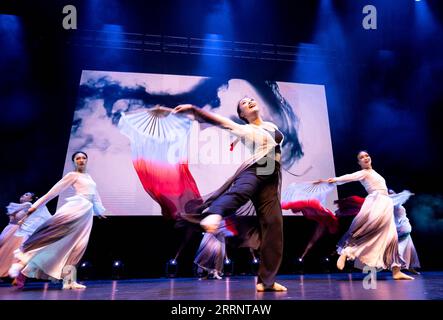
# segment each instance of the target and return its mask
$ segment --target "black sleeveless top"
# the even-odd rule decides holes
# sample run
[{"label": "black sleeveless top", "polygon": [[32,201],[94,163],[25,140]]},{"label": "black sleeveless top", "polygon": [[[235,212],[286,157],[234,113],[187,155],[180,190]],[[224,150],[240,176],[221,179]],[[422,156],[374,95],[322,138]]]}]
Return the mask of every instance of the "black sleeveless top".
[{"label": "black sleeveless top", "polygon": [[265,130],[272,135],[275,141],[278,145],[275,148],[275,153],[277,154],[281,154],[281,148],[280,143],[281,143],[283,139],[283,135],[282,132],[276,129],[275,131],[271,131],[266,129],[263,130]]}]

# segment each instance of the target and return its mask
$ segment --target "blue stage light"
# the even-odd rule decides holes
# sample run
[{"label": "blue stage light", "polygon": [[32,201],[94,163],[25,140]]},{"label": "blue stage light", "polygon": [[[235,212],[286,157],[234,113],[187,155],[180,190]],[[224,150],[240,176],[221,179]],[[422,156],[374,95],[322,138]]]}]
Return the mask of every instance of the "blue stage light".
[{"label": "blue stage light", "polygon": [[223,273],[226,276],[230,276],[234,274],[234,262],[230,259],[227,256],[224,260]]},{"label": "blue stage light", "polygon": [[114,260],[112,264],[112,279],[121,279],[124,275],[124,263],[120,260]]},{"label": "blue stage light", "polygon": [[166,263],[166,267],[165,272],[166,276],[172,278],[177,276],[178,270],[178,263],[176,259],[171,259]]},{"label": "blue stage light", "polygon": [[87,261],[82,261],[84,262],[81,262],[78,268],[78,272],[77,275],[79,279],[84,280],[91,279],[93,276],[93,266],[91,262]]},{"label": "blue stage light", "polygon": [[251,272],[253,275],[257,275],[258,273],[259,266],[260,260],[258,258],[254,257],[253,258],[251,261]]},{"label": "blue stage light", "polygon": [[295,258],[293,262],[293,272],[297,274],[303,274],[304,272],[304,260],[301,258]]}]

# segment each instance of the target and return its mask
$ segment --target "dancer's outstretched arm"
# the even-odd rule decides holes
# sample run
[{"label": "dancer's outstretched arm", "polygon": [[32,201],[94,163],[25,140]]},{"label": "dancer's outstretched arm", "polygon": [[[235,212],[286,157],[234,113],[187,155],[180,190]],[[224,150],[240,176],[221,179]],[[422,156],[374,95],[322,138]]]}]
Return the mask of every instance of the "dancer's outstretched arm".
[{"label": "dancer's outstretched arm", "polygon": [[226,129],[230,130],[234,135],[241,136],[245,135],[247,132],[246,125],[242,125],[235,122],[228,118],[215,113],[206,111],[192,105],[188,104],[184,104],[176,107],[172,112],[176,114],[181,113],[185,113],[192,114],[195,120],[199,122],[208,123]]},{"label": "dancer's outstretched arm", "polygon": [[62,192],[72,185],[76,180],[78,176],[74,172],[70,172],[67,174],[48,191],[48,193],[43,196],[34,203],[28,211],[28,215],[33,213],[34,212],[40,207],[44,205],[51,200],[57,196]]},{"label": "dancer's outstretched arm", "polygon": [[335,183],[339,185],[351,182],[363,180],[366,176],[368,171],[364,170],[360,170],[351,174],[347,174],[337,177],[330,178],[326,179],[321,179],[315,182],[318,183]]}]

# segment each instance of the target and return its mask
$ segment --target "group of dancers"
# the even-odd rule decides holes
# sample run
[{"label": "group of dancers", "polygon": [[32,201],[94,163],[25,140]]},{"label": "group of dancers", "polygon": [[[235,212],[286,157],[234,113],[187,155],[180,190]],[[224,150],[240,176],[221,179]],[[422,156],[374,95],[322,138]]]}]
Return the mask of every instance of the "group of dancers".
[{"label": "group of dancers", "polygon": [[[75,266],[81,259],[87,247],[93,222],[93,215],[104,217],[105,208],[103,206],[94,181],[86,171],[88,157],[86,153],[79,151],[71,156],[76,170],[67,174],[49,190],[49,192],[32,204],[28,201],[23,203],[18,212],[13,212],[9,207],[19,207],[12,204],[8,207],[8,213],[21,217],[18,222],[16,217],[9,222],[14,226],[10,230],[24,230],[26,225],[31,224],[32,228],[25,237],[20,237],[18,233],[7,232],[0,242],[1,269],[14,279],[13,284],[19,288],[23,288],[26,278],[33,278],[49,280],[57,280],[64,279],[72,270],[71,266]],[[55,214],[51,216],[44,205],[69,187],[74,187],[75,195],[66,199],[66,203],[57,210]],[[70,277],[63,284],[63,289],[85,289],[84,285],[78,283]]]},{"label": "group of dancers", "polygon": [[[246,124],[240,124],[218,114],[190,105],[180,105],[167,111],[176,116],[184,116],[228,130],[251,150],[252,154],[220,188],[204,198],[194,191],[198,198],[186,202],[184,212],[179,212],[177,218],[190,223],[198,223],[206,232],[196,258],[196,263],[206,269],[221,272],[220,259],[225,257],[225,238],[232,236],[244,237],[244,245],[258,250],[260,255],[256,291],[288,291],[285,286],[275,281],[283,257],[283,226],[281,192],[281,158],[283,135],[275,124],[263,120],[257,102],[248,96],[239,101],[237,108],[238,115]],[[88,157],[85,152],[79,151],[71,155],[75,170],[65,175],[45,196],[32,203],[32,194],[28,193],[21,198],[20,204],[9,204],[8,211],[10,223],[0,237],[0,276],[8,275],[14,279],[14,285],[20,288],[24,286],[26,278],[57,280],[65,278],[69,266],[75,266],[81,259],[87,247],[94,215],[104,219],[105,211],[93,179],[86,171]],[[342,270],[346,260],[355,260],[355,267],[367,266],[392,270],[394,280],[414,279],[401,271],[410,260],[418,261],[410,236],[411,227],[403,209],[394,209],[394,202],[388,191],[385,180],[372,167],[371,159],[367,151],[360,151],[357,157],[361,170],[341,177],[317,180],[314,184],[335,185],[359,180],[369,194],[363,201],[349,229],[339,242],[337,267]],[[336,216],[314,201],[305,201],[301,208],[297,198],[283,204],[285,209],[312,211],[325,214],[328,218],[321,220],[323,229],[328,221],[335,224]],[[51,216],[44,205],[69,187],[74,187],[75,194]],[[244,226],[241,219],[236,219],[238,212],[251,212],[257,217],[254,227]],[[84,289],[85,286],[74,281],[64,281],[63,289]],[[401,231],[397,232],[396,220]],[[332,230],[337,229],[329,225]]]}]

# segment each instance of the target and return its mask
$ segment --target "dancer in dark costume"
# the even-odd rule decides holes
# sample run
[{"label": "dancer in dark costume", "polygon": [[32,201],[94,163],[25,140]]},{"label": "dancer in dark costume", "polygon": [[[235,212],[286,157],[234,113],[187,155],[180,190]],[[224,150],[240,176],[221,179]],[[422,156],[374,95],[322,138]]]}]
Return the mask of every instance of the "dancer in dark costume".
[{"label": "dancer in dark costume", "polygon": [[283,222],[280,201],[281,172],[280,167],[282,135],[275,124],[263,121],[260,115],[258,106],[255,100],[251,98],[244,98],[238,103],[237,110],[239,117],[247,123],[242,125],[220,115],[202,110],[191,105],[181,105],[176,107],[173,112],[191,114],[197,121],[209,123],[227,129],[245,143],[252,150],[252,156],[244,162],[234,175],[219,189],[212,194],[198,209],[204,211],[205,218],[201,222],[201,226],[208,232],[216,232],[223,217],[235,214],[238,210],[242,210],[246,207],[256,211],[259,220],[261,237],[260,254],[260,264],[258,272],[258,281],[256,287],[257,291],[287,291],[286,287],[274,281],[281,263],[283,248]]}]

